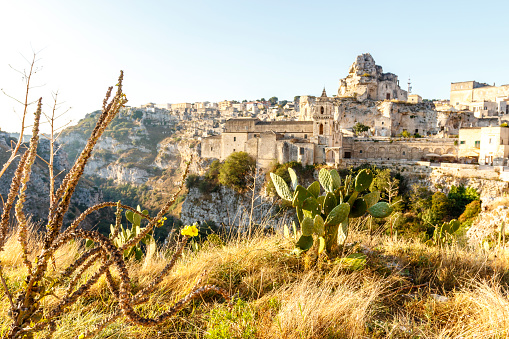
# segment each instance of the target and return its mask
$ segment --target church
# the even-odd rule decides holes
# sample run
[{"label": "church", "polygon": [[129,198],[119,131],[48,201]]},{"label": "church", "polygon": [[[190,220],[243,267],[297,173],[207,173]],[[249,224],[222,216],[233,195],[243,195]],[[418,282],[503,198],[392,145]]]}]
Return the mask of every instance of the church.
[{"label": "church", "polygon": [[[376,65],[370,53],[359,56],[350,68],[348,76],[340,81],[338,96],[328,97],[324,88],[320,97],[302,96],[300,100],[298,121],[264,121],[254,118],[240,118],[228,120],[221,135],[204,138],[201,145],[201,157],[225,160],[231,153],[241,151],[246,152],[256,159],[259,166],[265,169],[270,168],[275,162],[282,163],[293,161],[300,162],[304,165],[320,163],[339,164],[344,159],[396,160],[418,160],[442,159],[446,160],[457,157],[458,149],[452,138],[393,138],[405,131],[426,136],[436,132],[437,118],[436,111],[425,104],[415,104],[407,103],[407,92],[401,89],[396,75],[389,73],[383,73],[381,66]],[[370,127],[369,135],[355,137],[351,129],[358,122]]]},{"label": "church", "polygon": [[226,122],[224,132],[220,135],[206,138],[202,140],[201,155],[205,158],[216,158],[222,161],[232,153],[240,151],[246,152],[256,159],[261,168],[268,168],[275,162],[283,163],[293,161],[298,161],[304,165],[327,162],[335,162],[343,156],[343,140],[339,124],[334,118],[334,109],[332,101],[327,95],[324,88],[321,97],[317,97],[312,109],[312,121],[261,121],[257,119],[249,118],[230,119]]}]

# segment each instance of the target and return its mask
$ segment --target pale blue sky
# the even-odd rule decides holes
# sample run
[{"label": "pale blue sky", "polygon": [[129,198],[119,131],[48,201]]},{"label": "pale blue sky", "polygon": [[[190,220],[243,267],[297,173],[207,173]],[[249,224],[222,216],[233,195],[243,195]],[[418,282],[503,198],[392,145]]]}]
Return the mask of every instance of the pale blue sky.
[{"label": "pale blue sky", "polygon": [[[369,52],[384,71],[397,74],[405,90],[408,77],[412,78],[413,92],[428,98],[448,98],[450,82],[473,80],[499,84],[509,83],[509,46],[507,42],[509,1],[371,1],[107,1],[5,0],[0,3],[0,88],[21,99],[24,85],[20,78],[8,65],[21,69],[27,65],[22,56],[30,57],[32,49],[39,52],[41,71],[36,76],[36,83],[43,86],[34,91],[34,95],[43,95],[45,103],[51,104],[51,91],[59,90],[61,99],[72,108],[66,118],[75,120],[100,107],[106,87],[114,83],[120,69],[125,70],[125,89],[130,105],[139,105],[150,101],[160,103],[255,99],[277,95],[280,99],[290,99],[297,95],[319,95],[324,84],[329,95],[336,94],[339,79],[346,76],[348,69],[358,54]],[[17,129],[18,121],[12,109],[21,109],[11,100],[0,93],[0,129],[12,131]]]}]

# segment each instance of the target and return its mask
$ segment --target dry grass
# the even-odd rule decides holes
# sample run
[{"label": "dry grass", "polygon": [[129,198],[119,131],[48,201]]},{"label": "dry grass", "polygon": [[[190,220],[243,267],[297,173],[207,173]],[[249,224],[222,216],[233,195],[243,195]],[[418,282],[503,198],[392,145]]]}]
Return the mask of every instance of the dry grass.
[{"label": "dry grass", "polygon": [[[228,240],[224,246],[204,243],[199,252],[187,251],[150,299],[148,303],[138,310],[141,314],[152,317],[162,313],[194,286],[202,271],[207,270],[204,281],[224,287],[239,298],[234,308],[230,310],[219,296],[209,295],[186,308],[176,317],[159,326],[146,328],[130,325],[121,319],[107,327],[99,338],[364,338],[509,338],[508,252],[499,250],[490,253],[453,246],[443,248],[431,247],[416,240],[393,240],[384,236],[370,237],[360,232],[354,232],[351,239],[355,244],[348,251],[362,251],[367,254],[367,266],[359,271],[351,271],[332,263],[322,262],[316,265],[306,265],[307,258],[298,258],[291,254],[292,242],[278,235],[258,234],[249,239],[238,237]],[[74,338],[100,320],[118,306],[111,297],[104,280],[100,280],[85,298],[70,308],[61,319],[61,325],[54,335],[59,338]],[[147,285],[163,267],[169,254],[161,250],[156,256],[141,262],[129,262],[129,270],[133,277],[133,293]],[[6,268],[9,285],[22,284],[25,275],[15,234],[10,237],[0,257]],[[71,242],[56,255],[57,264],[71,263],[83,248]],[[0,313],[0,329],[4,334],[9,324],[6,313]],[[8,301],[2,297],[0,306],[3,310],[7,309]],[[38,238],[32,232],[31,246],[38,244]],[[49,297],[47,303],[55,303],[57,299]],[[94,273],[94,267],[82,279]],[[441,301],[434,294],[447,297]]]}]

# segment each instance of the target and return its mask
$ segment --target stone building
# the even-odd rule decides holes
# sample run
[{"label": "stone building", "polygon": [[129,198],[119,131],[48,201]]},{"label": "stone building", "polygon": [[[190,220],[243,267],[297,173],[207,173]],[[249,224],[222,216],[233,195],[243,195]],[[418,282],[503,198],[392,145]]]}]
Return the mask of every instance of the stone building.
[{"label": "stone building", "polygon": [[481,118],[488,116],[500,115],[505,114],[509,114],[508,106],[507,103],[509,99],[509,85],[496,86],[492,86],[485,83],[481,83],[474,81],[468,81],[462,82],[451,83],[450,100],[450,104],[457,108],[465,108],[475,112],[476,113],[476,117]]},{"label": "stone building", "polygon": [[338,97],[354,97],[359,101],[363,101],[367,99],[374,100],[396,100],[407,101],[407,92],[401,89],[399,85],[399,81],[397,75],[390,73],[383,73],[382,66],[376,65],[372,56],[368,53],[357,56],[356,60],[349,69],[349,73],[346,78],[341,79],[338,91]]},{"label": "stone building", "polygon": [[409,94],[408,97],[408,102],[411,103],[417,104],[418,103],[422,103],[422,97],[420,95],[416,94]]},{"label": "stone building", "polygon": [[253,118],[231,119],[226,122],[224,131],[221,135],[205,138],[202,142],[202,158],[215,158],[223,160],[234,152],[241,151],[246,152],[255,158],[261,167],[266,168],[276,162],[282,163],[292,161],[299,161],[304,165],[329,161],[334,162],[343,156],[342,147],[342,136],[338,122],[334,120],[333,104],[331,98],[328,98],[324,89],[321,97],[315,99],[316,104],[311,108],[312,121],[262,121]]},{"label": "stone building", "polygon": [[462,128],[459,132],[459,144],[458,157],[463,162],[476,162],[482,165],[488,165],[503,166],[507,165],[507,159],[509,155],[509,127],[482,127]]},{"label": "stone building", "polygon": [[[370,54],[359,55],[350,69],[349,75],[341,81],[337,97],[328,97],[324,88],[321,96],[299,96],[298,121],[262,121],[258,119],[232,119],[226,122],[224,131],[221,135],[202,139],[202,157],[223,160],[233,152],[244,151],[253,156],[262,167],[266,168],[275,162],[301,161],[304,165],[314,163],[339,163],[343,159],[413,160],[452,161],[457,160],[458,148],[454,139],[447,136],[457,135],[461,127],[476,124],[478,119],[472,115],[461,114],[458,110],[437,112],[433,103],[425,102],[418,96],[411,97],[412,102],[408,102],[407,92],[400,88],[396,75],[389,73],[383,73],[381,66],[377,66]],[[351,129],[358,123],[368,126],[369,130],[362,136],[355,136]],[[399,136],[405,132],[417,138],[390,139]],[[440,134],[444,138],[419,138]]]},{"label": "stone building", "polygon": [[[307,114],[311,117],[311,121],[272,121],[268,122],[257,119],[231,119],[226,122],[224,132],[220,135],[206,138],[202,140],[201,156],[205,158],[215,158],[223,160],[233,152],[242,151],[246,152],[255,158],[260,167],[267,168],[276,162],[283,163],[296,160],[304,165],[315,163],[339,163],[343,159],[402,160],[416,160],[449,161],[456,159],[458,150],[454,139],[450,138],[441,139],[431,138],[399,139],[391,139],[382,136],[364,137],[345,136],[345,132],[341,128],[338,112],[334,104],[334,98],[328,98],[324,89],[321,96],[313,98]],[[383,131],[385,121],[389,130],[392,124],[391,119],[382,117],[374,126]],[[412,121],[416,118],[406,117]]]}]

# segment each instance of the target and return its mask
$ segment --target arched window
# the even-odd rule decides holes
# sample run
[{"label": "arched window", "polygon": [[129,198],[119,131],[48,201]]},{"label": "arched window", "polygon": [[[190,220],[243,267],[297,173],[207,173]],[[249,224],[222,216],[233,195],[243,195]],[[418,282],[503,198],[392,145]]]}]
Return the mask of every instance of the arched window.
[{"label": "arched window", "polygon": [[323,129],[323,124],[320,124],[319,131],[319,135],[323,135],[324,127]]},{"label": "arched window", "polygon": [[322,105],[321,110],[321,114],[324,114],[324,108]]}]

